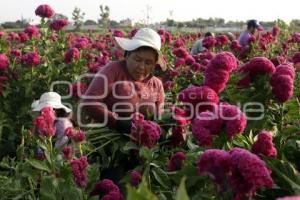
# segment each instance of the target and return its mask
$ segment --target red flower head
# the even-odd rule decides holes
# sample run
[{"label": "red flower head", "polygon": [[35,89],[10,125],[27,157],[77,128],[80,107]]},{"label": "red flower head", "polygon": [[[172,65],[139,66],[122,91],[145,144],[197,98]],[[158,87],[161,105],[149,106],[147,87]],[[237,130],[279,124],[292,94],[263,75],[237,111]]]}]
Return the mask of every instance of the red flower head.
[{"label": "red flower head", "polygon": [[49,18],[53,17],[55,13],[54,10],[48,5],[44,4],[39,6],[38,6],[35,11],[35,14],[38,16],[45,18]]},{"label": "red flower head", "polygon": [[7,70],[9,67],[9,61],[8,57],[4,54],[0,54],[0,70],[3,71]]},{"label": "red flower head", "polygon": [[66,63],[68,64],[72,62],[73,61],[75,61],[79,59],[80,55],[80,53],[78,49],[74,47],[74,48],[69,49],[65,54],[64,58],[65,62]]},{"label": "red flower head", "polygon": [[69,24],[68,20],[66,19],[60,19],[56,20],[50,23],[50,25],[49,25],[52,30],[56,30],[57,31],[61,30]]},{"label": "red flower head", "polygon": [[252,147],[252,152],[258,155],[261,154],[270,157],[275,158],[277,155],[277,151],[272,141],[272,134],[266,131],[262,131],[258,134],[258,138],[256,142],[255,141]]},{"label": "red flower head", "polygon": [[175,171],[180,170],[183,166],[184,162],[186,159],[186,155],[182,152],[178,152],[174,154],[173,154],[170,159],[168,163],[168,171]]}]

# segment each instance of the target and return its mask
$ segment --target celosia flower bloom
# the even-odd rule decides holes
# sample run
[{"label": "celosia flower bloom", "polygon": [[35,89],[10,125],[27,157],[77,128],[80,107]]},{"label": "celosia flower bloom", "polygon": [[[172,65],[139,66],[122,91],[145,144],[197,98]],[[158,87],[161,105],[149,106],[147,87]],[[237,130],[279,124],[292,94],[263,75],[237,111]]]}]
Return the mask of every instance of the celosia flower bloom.
[{"label": "celosia flower bloom", "polygon": [[131,185],[136,187],[137,186],[138,186],[142,179],[142,177],[140,173],[140,172],[134,170],[134,171],[131,172],[130,177],[130,181]]},{"label": "celosia flower bloom", "polygon": [[87,185],[87,171],[88,163],[87,158],[86,156],[82,156],[81,158],[70,161],[71,168],[72,172],[75,182],[78,187],[85,188]]},{"label": "celosia flower bloom", "polygon": [[72,62],[73,61],[75,61],[79,59],[80,55],[80,53],[78,49],[74,47],[74,48],[69,49],[65,54],[64,58],[65,62],[66,63],[68,64]]},{"label": "celosia flower bloom", "polygon": [[47,4],[43,4],[43,5],[38,6],[35,11],[35,14],[38,16],[45,18],[49,18],[53,17],[55,13],[53,9],[48,5]]},{"label": "celosia flower bloom", "polygon": [[182,152],[178,152],[174,154],[173,154],[170,159],[168,163],[167,169],[169,170],[167,171],[175,171],[180,170],[183,166],[183,164],[186,159],[186,155]]},{"label": "celosia flower bloom", "polygon": [[266,131],[262,131],[258,134],[258,138],[257,141],[255,141],[252,147],[252,152],[258,155],[261,154],[270,157],[275,158],[277,155],[277,151],[272,141],[272,137],[271,133],[270,133]]},{"label": "celosia flower bloom", "polygon": [[8,57],[4,54],[0,54],[0,70],[7,70],[9,67],[9,62]]}]

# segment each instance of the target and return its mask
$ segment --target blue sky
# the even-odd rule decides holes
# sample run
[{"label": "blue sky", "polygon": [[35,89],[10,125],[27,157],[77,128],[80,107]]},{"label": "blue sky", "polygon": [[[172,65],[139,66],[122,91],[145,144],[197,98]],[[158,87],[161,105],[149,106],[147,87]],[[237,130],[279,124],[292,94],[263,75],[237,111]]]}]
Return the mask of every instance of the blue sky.
[{"label": "blue sky", "polygon": [[0,0],[0,22],[9,21],[14,21],[21,18],[21,16],[27,19],[31,19],[35,22],[38,22],[39,18],[34,13],[35,8],[41,4],[49,4],[56,12],[65,14],[71,19],[71,14],[75,6],[80,7],[86,14],[85,19],[91,19],[96,20],[99,16],[100,11],[99,6],[101,4],[110,6],[111,12],[111,19],[118,21],[122,19],[129,18],[136,22],[146,19],[147,7],[149,12],[150,22],[156,22],[163,21],[172,15],[172,18],[178,21],[184,21],[198,18],[221,17],[227,20],[247,20],[253,18],[255,18],[259,20],[270,21],[280,18],[288,22],[292,19],[300,19],[299,9],[300,7],[300,1],[296,0],[275,1],[265,0],[252,0],[248,1],[236,0],[42,0]]}]

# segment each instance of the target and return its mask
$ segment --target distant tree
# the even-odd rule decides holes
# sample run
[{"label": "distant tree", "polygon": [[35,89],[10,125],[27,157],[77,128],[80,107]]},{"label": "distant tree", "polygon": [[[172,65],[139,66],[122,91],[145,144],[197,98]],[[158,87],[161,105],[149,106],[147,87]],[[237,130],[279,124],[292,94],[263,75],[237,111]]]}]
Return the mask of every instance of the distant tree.
[{"label": "distant tree", "polygon": [[110,20],[110,26],[114,28],[118,27],[119,25],[119,23],[118,22],[114,20]]},{"label": "distant tree", "polygon": [[23,19],[19,20],[18,20],[14,22],[5,22],[0,25],[5,29],[21,28],[24,28],[28,26],[29,24],[29,20]]},{"label": "distant tree", "polygon": [[84,12],[81,12],[81,9],[77,7],[76,6],[72,13],[72,18],[74,21],[75,30],[78,31],[79,31],[81,27],[83,24],[83,22],[85,14]]},{"label": "distant tree", "polygon": [[67,19],[68,21],[68,17],[67,16],[60,13],[56,13],[51,19],[53,20],[62,19]]},{"label": "distant tree", "polygon": [[93,20],[86,20],[83,24],[87,26],[92,25],[97,25],[97,22]]},{"label": "distant tree", "polygon": [[98,21],[99,25],[101,26],[101,25],[106,28],[108,28],[110,24],[110,8],[107,6],[100,5],[100,19]]}]

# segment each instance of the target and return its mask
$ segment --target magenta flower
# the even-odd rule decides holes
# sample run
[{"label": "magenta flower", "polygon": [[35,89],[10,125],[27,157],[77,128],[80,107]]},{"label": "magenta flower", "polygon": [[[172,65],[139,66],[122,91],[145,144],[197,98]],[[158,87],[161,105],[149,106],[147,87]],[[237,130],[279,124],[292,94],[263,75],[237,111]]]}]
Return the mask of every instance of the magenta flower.
[{"label": "magenta flower", "polygon": [[80,143],[84,141],[85,141],[86,137],[86,136],[85,132],[78,130],[80,131],[78,131],[74,134],[72,136],[72,140],[76,143]]},{"label": "magenta flower", "polygon": [[53,17],[55,13],[53,9],[48,5],[47,4],[43,4],[43,5],[38,6],[35,11],[35,14],[38,16],[45,18],[49,18]]},{"label": "magenta flower", "polygon": [[197,162],[197,167],[198,173],[199,175],[208,174],[218,186],[219,191],[224,191],[230,174],[231,165],[230,154],[224,150],[210,149],[204,152],[199,158]]},{"label": "magenta flower", "polygon": [[300,200],[300,196],[289,196],[285,197],[281,197],[276,199],[277,200]]},{"label": "magenta flower", "polygon": [[174,154],[173,154],[170,159],[168,163],[167,169],[169,170],[167,171],[175,171],[180,170],[183,166],[184,162],[186,159],[186,155],[182,152],[178,152]]},{"label": "magenta flower", "polygon": [[160,137],[161,133],[161,131],[160,127],[157,123],[150,121],[144,120],[142,115],[140,114],[134,114],[132,122],[131,135],[131,140],[135,143],[141,146],[145,146],[149,148],[150,148],[154,147]]},{"label": "magenta flower", "polygon": [[210,49],[216,46],[217,42],[217,40],[212,36],[207,36],[209,37],[205,37],[202,42],[202,46],[208,49]]},{"label": "magenta flower", "polygon": [[9,61],[8,57],[4,54],[0,54],[0,70],[5,71],[9,68]]},{"label": "magenta flower", "polygon": [[28,52],[27,54],[23,55],[21,59],[22,63],[24,63],[26,65],[32,66],[36,66],[40,64],[41,60],[40,62],[40,55],[36,52]]},{"label": "magenta flower", "polygon": [[69,64],[70,63],[73,61],[75,61],[79,59],[80,57],[80,51],[76,48],[75,47],[70,49],[65,53],[64,58],[65,63]]},{"label": "magenta flower", "polygon": [[272,134],[266,131],[262,131],[258,134],[258,138],[257,141],[255,141],[252,147],[252,152],[258,155],[261,154],[266,156],[269,157],[275,158],[277,155],[277,151],[272,141]]},{"label": "magenta flower", "polygon": [[39,28],[34,25],[30,25],[26,27],[24,31],[30,38],[38,38],[40,34],[39,29]]},{"label": "magenta flower", "polygon": [[43,108],[41,112],[41,115],[36,118],[33,123],[35,126],[38,134],[41,136],[51,137],[55,135],[55,124],[54,126],[55,119],[56,119],[54,110],[50,107],[45,107],[47,108]]},{"label": "magenta flower", "polygon": [[242,133],[246,127],[247,123],[247,118],[245,114],[236,106],[227,104],[221,104],[219,108],[219,113],[221,118],[225,124],[225,130],[227,135],[229,139],[231,139],[236,135]]},{"label": "magenta flower", "polygon": [[70,163],[72,172],[75,182],[78,187],[85,188],[87,185],[87,170],[88,164],[87,157],[85,156],[80,157],[82,158],[71,160]]},{"label": "magenta flower", "polygon": [[73,154],[73,150],[71,146],[67,146],[65,147],[64,147],[62,151],[64,156],[64,158],[68,159],[68,160],[72,158]]},{"label": "magenta flower", "polygon": [[134,170],[134,171],[131,172],[130,177],[130,181],[131,185],[136,187],[137,186],[138,186],[142,179],[142,177],[140,173],[140,172]]},{"label": "magenta flower", "polygon": [[117,185],[115,185],[113,181],[108,179],[104,179],[102,180],[98,182],[97,182],[92,191],[90,194],[90,196],[100,195],[104,195],[114,192],[120,193],[120,191]]},{"label": "magenta flower", "polygon": [[57,31],[61,30],[66,27],[69,23],[67,19],[57,19],[59,20],[52,21],[49,26],[50,28],[51,29]]},{"label": "magenta flower", "polygon": [[178,49],[174,49],[173,52],[174,55],[179,58],[185,58],[189,55],[188,51],[184,48],[176,48]]},{"label": "magenta flower", "polygon": [[235,148],[230,151],[231,163],[231,169],[230,184],[235,194],[235,198],[243,198],[248,197],[248,198],[252,197],[257,189],[264,187],[271,188],[273,184],[273,181],[271,176],[271,172],[266,166],[263,160],[261,160],[257,155],[253,154],[246,150],[238,148]]},{"label": "magenta flower", "polygon": [[[190,103],[194,106],[193,107],[197,113],[202,111],[211,110],[213,109],[215,105],[219,103],[219,98],[216,92],[209,87],[205,86],[191,86],[181,91],[178,96],[178,100],[186,103]],[[204,104],[206,105],[201,105]]]}]

